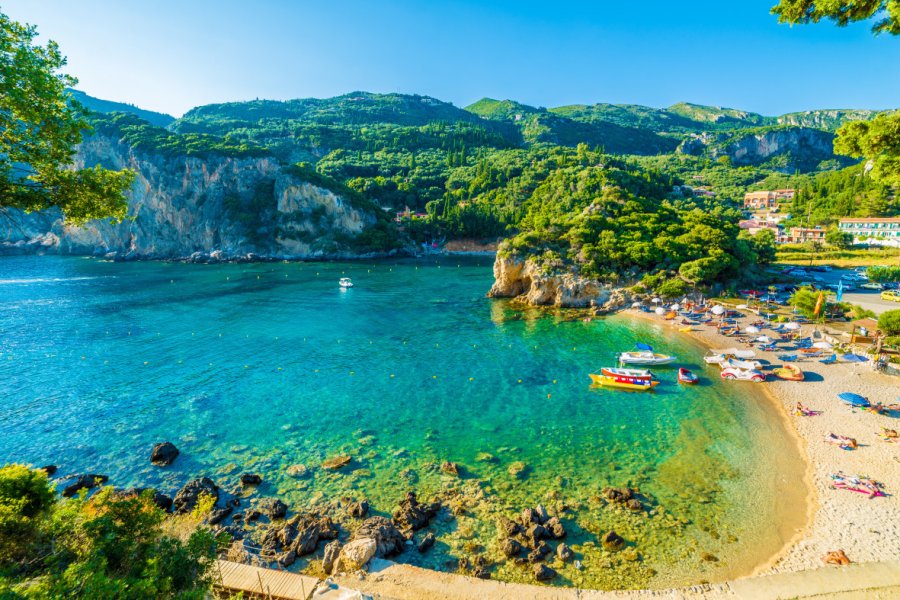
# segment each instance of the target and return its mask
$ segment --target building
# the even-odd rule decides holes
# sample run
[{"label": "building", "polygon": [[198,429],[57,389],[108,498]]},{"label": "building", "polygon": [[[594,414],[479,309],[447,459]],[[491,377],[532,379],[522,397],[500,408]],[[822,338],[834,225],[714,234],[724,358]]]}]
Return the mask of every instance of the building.
[{"label": "building", "polygon": [[841,219],[839,223],[840,231],[853,236],[854,241],[866,241],[877,244],[884,245],[900,246],[900,217],[878,217],[874,218],[849,218]]},{"label": "building", "polygon": [[774,223],[766,221],[752,220],[741,220],[738,224],[741,229],[747,231],[752,236],[756,235],[759,231],[766,230],[770,230],[775,234],[776,238],[780,235],[780,228]]},{"label": "building", "polygon": [[744,197],[744,208],[749,210],[772,209],[777,208],[780,201],[792,199],[795,195],[795,190],[789,189],[780,189],[782,190],[747,192]]},{"label": "building", "polygon": [[789,229],[789,233],[784,243],[793,243],[816,242],[824,243],[826,231],[818,227],[812,228],[794,227]]}]

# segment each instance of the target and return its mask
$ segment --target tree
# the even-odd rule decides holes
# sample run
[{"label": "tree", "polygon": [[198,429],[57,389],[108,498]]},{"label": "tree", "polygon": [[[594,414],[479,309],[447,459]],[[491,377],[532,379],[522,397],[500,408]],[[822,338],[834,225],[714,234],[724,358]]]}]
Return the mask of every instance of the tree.
[{"label": "tree", "polygon": [[837,227],[831,227],[826,231],[825,238],[825,242],[829,245],[839,249],[847,249],[852,243],[852,236],[839,230]]},{"label": "tree", "polygon": [[[871,177],[887,185],[900,185],[900,111],[892,114],[881,114],[871,121],[847,123],[838,129],[834,146],[835,152],[857,158],[864,158],[872,162]],[[824,19],[830,20],[843,27],[852,22],[876,19],[871,30],[876,34],[887,33],[900,36],[900,0],[782,0],[771,11],[779,16],[779,22],[794,24],[817,23]]]},{"label": "tree", "polygon": [[900,310],[890,310],[881,314],[878,319],[878,326],[886,336],[896,336],[900,335]]},{"label": "tree", "polygon": [[31,469],[22,465],[12,464],[0,468],[0,564],[21,558],[37,535],[39,519],[55,500],[54,493],[50,485],[45,472]]},{"label": "tree", "polygon": [[886,33],[896,35],[900,34],[900,0],[782,0],[779,4],[772,8],[772,13],[778,15],[780,23],[798,24],[817,23],[824,19],[830,20],[843,27],[850,23],[877,18],[871,29],[875,34]]},{"label": "tree", "polygon": [[759,231],[748,240],[752,248],[756,255],[758,263],[763,265],[772,263],[776,257],[776,237],[774,232],[770,229],[763,229]]},{"label": "tree", "polygon": [[109,171],[98,166],[77,170],[67,168],[72,162],[75,146],[81,142],[83,132],[90,130],[85,111],[65,89],[78,83],[74,77],[58,72],[67,63],[55,42],[50,41],[44,46],[33,44],[38,31],[32,26],[19,24],[0,12],[0,208],[15,208],[31,212],[58,207],[68,221],[77,224],[91,219],[109,217],[120,220],[126,215],[127,203],[124,194],[134,180],[131,171]]}]

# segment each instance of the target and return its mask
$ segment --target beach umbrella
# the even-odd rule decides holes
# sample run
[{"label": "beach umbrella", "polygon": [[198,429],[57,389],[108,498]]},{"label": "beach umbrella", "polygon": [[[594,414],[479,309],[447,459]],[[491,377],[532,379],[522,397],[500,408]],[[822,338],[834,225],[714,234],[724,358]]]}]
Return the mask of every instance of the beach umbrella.
[{"label": "beach umbrella", "polygon": [[680,310],[681,306],[677,303],[674,304],[670,306],[671,310],[676,311]]},{"label": "beach umbrella", "polygon": [[657,303],[661,302],[660,298],[656,297],[652,299],[651,302],[656,303]]},{"label": "beach umbrella", "polygon": [[750,325],[752,326],[746,326],[745,331],[746,333],[750,333],[752,334],[759,333],[760,329],[758,327]]},{"label": "beach umbrella", "polygon": [[757,341],[764,344],[768,344],[773,342],[772,338],[766,335],[762,335],[764,336],[760,336],[755,340]]},{"label": "beach umbrella", "polygon": [[784,329],[789,330],[797,330],[801,328],[800,324],[794,322],[790,322],[783,325]]},{"label": "beach umbrella", "polygon": [[685,304],[689,302],[689,298],[688,297],[684,297],[681,302],[683,303],[681,304]]},{"label": "beach umbrella", "polygon": [[630,306],[633,308],[639,308],[642,306],[640,302],[635,302]]},{"label": "beach umbrella", "polygon": [[711,308],[711,312],[716,315],[721,315],[725,313],[725,309],[724,307],[720,305],[716,305]]},{"label": "beach umbrella", "polygon": [[838,394],[838,398],[849,405],[857,407],[867,407],[871,405],[868,399],[858,394],[850,392],[845,392]]},{"label": "beach umbrella", "polygon": [[667,312],[666,311],[663,307],[658,307],[655,309],[655,313],[658,315],[663,315]]},{"label": "beach umbrella", "polygon": [[833,346],[829,343],[824,341],[820,341],[812,344],[812,347],[827,350],[832,350]]},{"label": "beach umbrella", "polygon": [[866,357],[856,354],[851,353],[847,353],[843,355],[843,360],[846,362],[856,362],[860,363],[869,361]]}]

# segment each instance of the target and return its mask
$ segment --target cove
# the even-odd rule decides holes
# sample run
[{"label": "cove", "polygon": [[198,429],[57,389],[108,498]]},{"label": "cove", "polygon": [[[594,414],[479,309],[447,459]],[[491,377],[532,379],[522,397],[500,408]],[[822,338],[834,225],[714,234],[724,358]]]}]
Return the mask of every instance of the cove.
[{"label": "cove", "polygon": [[[663,587],[746,574],[770,558],[784,545],[804,511],[800,455],[768,399],[749,384],[723,383],[702,364],[703,346],[657,324],[619,316],[583,321],[577,314],[514,310],[508,303],[485,298],[492,281],[490,257],[462,257],[384,262],[191,265],[159,262],[113,263],[93,259],[33,256],[0,258],[0,461],[60,465],[60,473],[106,473],[114,486],[152,485],[169,494],[193,476],[208,475],[225,487],[245,471],[264,474],[260,495],[281,497],[294,509],[347,497],[368,499],[375,513],[389,515],[408,489],[423,497],[450,489],[459,491],[460,514],[434,522],[438,542],[430,553],[406,552],[400,560],[446,571],[461,557],[483,554],[491,560],[493,578],[530,582],[529,572],[503,559],[498,549],[497,519],[538,503],[563,512],[568,538],[583,568],[559,564],[557,584],[599,588]],[[589,372],[614,363],[614,355],[640,340],[680,357],[678,363],[704,376],[698,387],[679,386],[673,369],[657,369],[661,383],[652,394],[590,388]],[[639,488],[645,510],[634,512],[606,505],[601,491],[609,485]],[[174,441],[183,454],[167,470],[149,466],[149,447],[162,440]],[[625,551],[608,552],[600,544],[601,535],[613,529],[629,543]],[[343,453],[353,456],[353,464],[338,473],[318,468],[324,459]],[[444,475],[438,466],[448,459],[462,466],[461,478]],[[294,464],[308,467],[304,478],[287,474]],[[350,276],[356,287],[341,291],[336,282]]]}]

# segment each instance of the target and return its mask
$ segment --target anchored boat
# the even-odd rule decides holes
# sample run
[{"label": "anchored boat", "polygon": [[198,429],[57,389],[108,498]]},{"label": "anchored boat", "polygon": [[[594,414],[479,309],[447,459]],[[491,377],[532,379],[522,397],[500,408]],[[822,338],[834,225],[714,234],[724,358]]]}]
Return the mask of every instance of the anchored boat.
[{"label": "anchored boat", "polygon": [[347,277],[342,277],[339,281],[339,286],[342,288],[349,288],[353,287],[354,284],[353,284],[351,279]]},{"label": "anchored boat", "polygon": [[654,379],[651,371],[634,369],[603,367],[599,375],[594,373],[588,374],[594,384],[610,387],[642,391],[651,389],[660,383]]},{"label": "anchored boat", "polygon": [[620,364],[643,365],[662,365],[671,363],[675,361],[676,357],[664,354],[654,353],[653,348],[646,344],[639,343],[635,345],[638,350],[634,351],[619,353],[618,358]]},{"label": "anchored boat", "polygon": [[698,376],[693,373],[689,370],[685,368],[679,368],[678,374],[677,378],[678,382],[686,384],[696,384],[699,380]]}]

